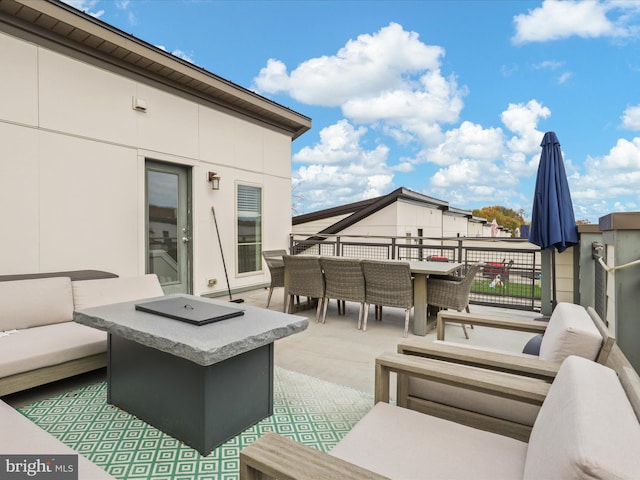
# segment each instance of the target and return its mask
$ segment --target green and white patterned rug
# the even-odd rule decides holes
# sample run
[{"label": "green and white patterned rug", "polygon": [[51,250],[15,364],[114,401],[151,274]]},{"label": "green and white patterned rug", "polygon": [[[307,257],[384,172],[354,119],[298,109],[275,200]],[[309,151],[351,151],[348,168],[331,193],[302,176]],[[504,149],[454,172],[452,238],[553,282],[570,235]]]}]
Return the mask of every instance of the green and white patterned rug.
[{"label": "green and white patterned rug", "polygon": [[274,414],[219,447],[204,458],[197,451],[106,402],[106,383],[98,383],[20,408],[20,412],[42,428],[119,479],[188,480],[229,480],[238,478],[239,451],[267,432],[276,432],[323,451],[329,451],[373,406],[373,399],[371,395],[305,375],[275,367],[274,380]]}]

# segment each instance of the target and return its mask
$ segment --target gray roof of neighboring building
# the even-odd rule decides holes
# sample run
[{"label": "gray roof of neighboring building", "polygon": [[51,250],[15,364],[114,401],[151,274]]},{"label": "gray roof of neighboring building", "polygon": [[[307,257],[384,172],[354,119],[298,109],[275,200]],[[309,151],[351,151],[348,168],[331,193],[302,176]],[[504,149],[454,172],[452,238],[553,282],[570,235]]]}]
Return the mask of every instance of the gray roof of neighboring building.
[{"label": "gray roof of neighboring building", "polygon": [[435,208],[442,210],[449,210],[448,202],[421,194],[403,187],[400,187],[389,194],[371,199],[322,210],[298,216],[292,217],[292,224],[297,225],[350,213],[350,215],[318,233],[325,234],[335,234],[356,223],[391,204],[401,199],[414,201]]}]

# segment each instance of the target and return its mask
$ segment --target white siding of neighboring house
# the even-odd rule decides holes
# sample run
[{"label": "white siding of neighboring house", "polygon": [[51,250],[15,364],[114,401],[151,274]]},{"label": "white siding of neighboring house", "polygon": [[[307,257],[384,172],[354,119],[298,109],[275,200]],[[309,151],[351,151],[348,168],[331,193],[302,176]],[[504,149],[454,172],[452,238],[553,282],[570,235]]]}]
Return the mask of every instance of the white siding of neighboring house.
[{"label": "white siding of neighboring house", "polygon": [[443,216],[443,237],[458,237],[456,236],[464,237],[468,236],[468,219],[464,217],[456,215],[449,215],[445,213]]},{"label": "white siding of neighboring house", "polygon": [[[240,277],[235,276],[235,185],[238,180],[263,187],[263,244],[265,248],[285,248],[291,227],[290,179],[291,175],[291,137],[281,132],[113,72],[0,32],[0,54],[5,65],[12,65],[0,77],[0,205],[4,227],[0,251],[2,274],[80,269],[103,269],[125,276],[143,274],[145,269],[144,180],[145,158],[192,167],[194,274],[194,294],[208,293],[227,288],[221,280],[213,291],[206,286],[206,278],[223,279],[223,270],[210,207],[215,205],[232,288],[268,282],[268,272]],[[207,180],[207,171],[216,171],[222,178],[220,191],[212,191]],[[132,110],[133,97],[147,102],[147,113]]]},{"label": "white siding of neighboring house", "polygon": [[483,236],[483,224],[479,222],[477,222],[469,221],[468,226],[468,236],[470,237],[474,237]]},{"label": "white siding of neighboring house", "polygon": [[342,215],[339,215],[332,217],[325,218],[314,221],[306,222],[302,224],[294,225],[293,224],[292,231],[295,234],[311,234],[320,232],[351,215],[352,214],[346,214]]},{"label": "white siding of neighboring house", "polygon": [[415,203],[400,200],[375,212],[339,233],[347,235],[399,236],[403,237],[409,234],[413,237],[417,236],[419,227],[423,229],[423,236],[440,236],[441,231],[442,211]]},{"label": "white siding of neighboring house", "polygon": [[418,229],[422,229],[422,237],[440,237],[442,225],[442,211],[438,209],[414,202],[399,200],[396,204],[398,215],[398,225],[397,236],[407,236],[408,232],[413,237],[418,236]]}]

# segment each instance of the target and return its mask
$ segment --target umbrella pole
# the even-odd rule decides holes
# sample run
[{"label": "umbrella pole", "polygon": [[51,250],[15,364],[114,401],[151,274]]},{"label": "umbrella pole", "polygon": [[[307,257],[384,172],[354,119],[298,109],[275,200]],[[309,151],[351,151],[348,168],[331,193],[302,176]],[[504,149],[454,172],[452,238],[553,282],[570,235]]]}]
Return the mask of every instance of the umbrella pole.
[{"label": "umbrella pole", "polygon": [[556,277],[556,255],[555,249],[551,249],[552,276],[551,274],[553,284],[552,285],[552,311],[554,310],[557,304]]}]

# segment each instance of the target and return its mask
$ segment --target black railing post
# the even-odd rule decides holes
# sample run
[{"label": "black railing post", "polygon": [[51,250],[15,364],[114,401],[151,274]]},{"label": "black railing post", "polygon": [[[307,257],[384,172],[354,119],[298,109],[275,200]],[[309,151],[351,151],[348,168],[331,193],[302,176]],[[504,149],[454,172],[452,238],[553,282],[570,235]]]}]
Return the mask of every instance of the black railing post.
[{"label": "black railing post", "polygon": [[341,245],[340,240],[340,236],[338,236],[336,237],[335,248],[335,253],[333,253],[337,256],[342,256]]},{"label": "black railing post", "polygon": [[391,259],[394,260],[396,259],[396,238],[394,237],[392,238],[391,247]]}]

